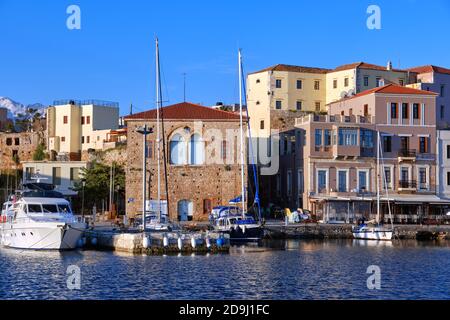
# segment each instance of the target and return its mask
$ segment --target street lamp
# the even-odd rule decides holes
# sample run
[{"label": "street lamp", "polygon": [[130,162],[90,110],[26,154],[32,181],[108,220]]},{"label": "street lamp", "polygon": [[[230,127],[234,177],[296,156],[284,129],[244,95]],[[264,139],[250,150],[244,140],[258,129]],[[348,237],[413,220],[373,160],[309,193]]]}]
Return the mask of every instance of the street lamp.
[{"label": "street lamp", "polygon": [[142,228],[145,233],[146,227],[146,192],[147,194],[146,185],[146,169],[147,147],[147,135],[152,134],[153,132],[153,128],[149,128],[147,127],[149,126],[145,125],[141,128],[137,128],[136,132],[143,135],[143,161],[142,168],[143,166],[142,183],[142,208],[143,212],[142,217]]}]

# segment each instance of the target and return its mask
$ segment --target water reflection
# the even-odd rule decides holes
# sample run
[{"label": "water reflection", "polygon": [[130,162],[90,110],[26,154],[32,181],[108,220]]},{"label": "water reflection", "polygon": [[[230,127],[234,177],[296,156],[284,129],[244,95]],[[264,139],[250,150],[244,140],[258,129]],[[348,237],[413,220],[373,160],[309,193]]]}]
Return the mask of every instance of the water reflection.
[{"label": "water reflection", "polygon": [[[449,242],[437,242],[395,241],[391,243],[344,240],[330,241],[272,241],[233,247],[229,255],[181,255],[153,257],[120,253],[87,251],[59,253],[55,252],[40,252],[0,249],[0,271],[10,276],[0,278],[0,299],[237,299],[450,299],[450,257]],[[376,292],[366,289],[367,269],[369,265],[379,265],[382,271],[383,279],[382,290]],[[71,291],[66,288],[66,270],[69,265],[78,265],[82,272],[82,291]]]}]

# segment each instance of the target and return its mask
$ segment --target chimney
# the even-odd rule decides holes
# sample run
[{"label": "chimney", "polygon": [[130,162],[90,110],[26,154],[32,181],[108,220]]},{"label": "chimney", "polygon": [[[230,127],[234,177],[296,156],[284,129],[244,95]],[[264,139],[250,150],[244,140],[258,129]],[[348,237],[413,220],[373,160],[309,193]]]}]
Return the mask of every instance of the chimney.
[{"label": "chimney", "polygon": [[392,62],[390,61],[388,61],[387,68],[388,71],[392,71]]}]

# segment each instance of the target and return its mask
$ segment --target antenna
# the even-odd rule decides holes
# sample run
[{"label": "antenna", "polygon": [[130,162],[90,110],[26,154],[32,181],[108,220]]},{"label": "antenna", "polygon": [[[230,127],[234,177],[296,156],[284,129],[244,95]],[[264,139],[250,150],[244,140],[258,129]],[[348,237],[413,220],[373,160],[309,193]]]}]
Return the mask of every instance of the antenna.
[{"label": "antenna", "polygon": [[183,74],[183,102],[186,102],[186,77],[187,73],[183,73],[182,76]]},{"label": "antenna", "polygon": [[133,115],[133,105],[131,102],[130,109],[130,115]]}]

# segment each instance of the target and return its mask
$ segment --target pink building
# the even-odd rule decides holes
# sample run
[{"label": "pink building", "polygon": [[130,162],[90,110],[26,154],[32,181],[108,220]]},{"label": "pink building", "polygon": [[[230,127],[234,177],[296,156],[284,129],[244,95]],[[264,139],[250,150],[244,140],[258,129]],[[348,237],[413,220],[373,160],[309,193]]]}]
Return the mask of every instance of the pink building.
[{"label": "pink building", "polygon": [[[362,92],[352,97],[328,104],[328,116],[309,116],[297,119],[296,127],[300,130],[303,143],[300,150],[299,174],[303,175],[303,207],[311,210],[320,219],[329,220],[352,221],[363,216],[370,219],[375,216],[377,183],[383,188],[383,213],[388,212],[387,203],[391,202],[396,223],[415,223],[428,219],[438,219],[444,211],[446,203],[436,196],[436,93],[390,84],[385,86]],[[377,179],[376,159],[379,133],[381,138],[382,162],[380,169],[380,178]],[[388,215],[383,218],[388,222]]]}]

